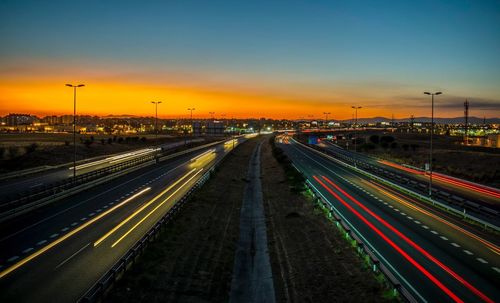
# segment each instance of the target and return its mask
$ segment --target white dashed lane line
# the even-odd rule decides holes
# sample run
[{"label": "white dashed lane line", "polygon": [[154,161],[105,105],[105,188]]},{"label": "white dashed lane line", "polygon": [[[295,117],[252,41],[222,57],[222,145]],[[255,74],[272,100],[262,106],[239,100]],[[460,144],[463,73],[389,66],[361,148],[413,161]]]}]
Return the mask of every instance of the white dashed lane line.
[{"label": "white dashed lane line", "polygon": [[28,248],[22,251],[22,253],[27,253],[31,251],[32,250],[34,249],[31,247],[29,248]]},{"label": "white dashed lane line", "polygon": [[453,244],[453,246],[458,248],[459,246],[460,248],[460,245],[456,243],[451,243],[452,246]]},{"label": "white dashed lane line", "polygon": [[50,238],[54,238],[58,236],[60,234],[57,233],[55,233],[51,235]]},{"label": "white dashed lane line", "polygon": [[439,233],[433,230],[431,230],[431,234],[432,233],[436,235]]},{"label": "white dashed lane line", "polygon": [[64,227],[66,228],[61,229],[61,232],[65,232],[70,229],[68,227]]},{"label": "white dashed lane line", "polygon": [[70,225],[73,226],[75,226],[79,223],[75,222],[74,222]]},{"label": "white dashed lane line", "polygon": [[421,222],[417,220],[413,221],[417,224],[421,224]]},{"label": "white dashed lane line", "polygon": [[48,241],[46,240],[42,240],[38,242],[37,245],[42,245]]},{"label": "white dashed lane line", "polygon": [[12,262],[18,259],[20,257],[18,256],[14,256],[12,257],[7,260],[8,262]]},{"label": "white dashed lane line", "polygon": [[481,258],[476,258],[476,260],[484,264],[485,264],[489,263],[485,260]]},{"label": "white dashed lane line", "polygon": [[440,236],[440,238],[446,241],[449,239],[444,236]]},{"label": "white dashed lane line", "polygon": [[498,273],[500,273],[500,269],[496,267],[492,267],[492,269]]},{"label": "white dashed lane line", "polygon": [[473,255],[473,253],[467,250],[464,250],[462,251],[469,255]]},{"label": "white dashed lane line", "polygon": [[86,219],[88,218],[84,217],[79,220],[83,221],[88,220]]}]

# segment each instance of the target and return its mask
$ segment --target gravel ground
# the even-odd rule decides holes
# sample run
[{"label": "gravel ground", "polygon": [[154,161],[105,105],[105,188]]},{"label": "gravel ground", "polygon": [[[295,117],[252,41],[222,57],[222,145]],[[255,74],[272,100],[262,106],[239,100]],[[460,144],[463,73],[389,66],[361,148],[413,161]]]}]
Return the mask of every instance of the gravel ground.
[{"label": "gravel ground", "polygon": [[383,295],[384,289],[371,272],[357,255],[355,251],[349,244],[325,217],[321,210],[317,209],[310,198],[302,194],[292,192],[286,178],[284,171],[271,153],[271,146],[267,139],[262,148],[262,181],[267,222],[268,242],[274,279],[276,302],[387,302]]},{"label": "gravel ground", "polygon": [[228,300],[237,239],[239,235],[239,223],[240,209],[243,197],[249,160],[252,152],[259,139],[251,139],[238,147],[222,164],[213,178],[188,201],[180,213],[155,242],[151,244],[141,258],[108,295],[104,302],[224,302]]}]

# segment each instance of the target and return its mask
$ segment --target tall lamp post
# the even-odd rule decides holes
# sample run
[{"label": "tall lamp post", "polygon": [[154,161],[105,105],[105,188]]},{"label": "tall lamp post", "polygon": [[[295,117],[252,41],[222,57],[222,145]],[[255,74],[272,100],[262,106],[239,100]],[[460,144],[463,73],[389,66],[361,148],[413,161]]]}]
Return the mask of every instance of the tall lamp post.
[{"label": "tall lamp post", "polygon": [[325,130],[327,127],[328,115],[332,114],[329,112],[323,112],[323,113],[325,116]]},{"label": "tall lamp post", "polygon": [[433,92],[435,93],[428,92],[424,92],[424,94],[429,95],[431,95],[431,124],[430,141],[430,145],[429,166],[429,197],[432,197],[432,166],[433,158],[432,160],[433,150],[433,142],[434,122],[434,96],[442,94],[442,92]]},{"label": "tall lamp post", "polygon": [[353,108],[355,111],[355,116],[354,131],[355,137],[354,144],[355,150],[354,148],[355,154],[357,151],[357,119],[357,115],[358,109],[360,109],[363,107],[359,106],[352,106],[352,110]]},{"label": "tall lamp post", "polygon": [[74,98],[73,102],[74,107],[73,122],[73,143],[74,147],[73,176],[73,182],[76,182],[76,94],[77,88],[86,86],[84,84],[80,84],[74,85],[70,84],[66,84],[67,87],[69,87],[73,88],[74,94]]},{"label": "tall lamp post", "polygon": [[191,125],[192,130],[191,137],[193,136],[194,132],[193,117],[193,111],[196,109],[194,108],[189,108],[186,110],[190,111],[190,115]]},{"label": "tall lamp post", "polygon": [[158,105],[162,103],[162,101],[151,101],[152,104],[155,104],[155,137],[155,141],[158,146],[158,128],[157,124],[158,120]]}]

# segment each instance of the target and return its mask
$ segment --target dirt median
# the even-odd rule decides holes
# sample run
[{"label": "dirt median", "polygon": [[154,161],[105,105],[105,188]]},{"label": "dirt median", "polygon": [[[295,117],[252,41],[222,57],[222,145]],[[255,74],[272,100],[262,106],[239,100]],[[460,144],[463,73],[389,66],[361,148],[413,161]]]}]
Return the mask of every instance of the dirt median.
[{"label": "dirt median", "polygon": [[367,265],[358,257],[355,251],[326,218],[321,210],[315,207],[311,198],[303,194],[292,191],[284,171],[273,155],[270,143],[266,140],[262,147],[262,183],[267,223],[268,243],[274,280],[274,284],[277,302],[389,302],[384,296],[384,289],[371,272]]},{"label": "dirt median", "polygon": [[239,216],[244,191],[249,160],[255,146],[260,139],[256,138],[241,144],[221,165],[213,178],[206,183],[186,204],[180,213],[155,242],[150,245],[138,261],[106,296],[104,302],[227,302],[230,289],[236,244],[239,234]]}]

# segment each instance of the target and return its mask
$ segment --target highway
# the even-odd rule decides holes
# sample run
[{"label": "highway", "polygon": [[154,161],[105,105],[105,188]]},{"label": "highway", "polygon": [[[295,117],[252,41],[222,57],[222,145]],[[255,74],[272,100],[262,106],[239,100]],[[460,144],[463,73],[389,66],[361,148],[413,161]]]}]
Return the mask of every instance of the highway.
[{"label": "highway", "polygon": [[[435,198],[440,198],[439,194],[444,192],[449,194],[487,207],[495,212],[500,211],[500,190],[454,178],[435,172],[433,174],[433,186]],[[417,169],[405,166],[392,162],[375,158],[361,153],[357,153],[351,150],[346,150],[328,141],[324,140],[317,145],[332,154],[341,155],[356,159],[398,175],[418,182],[427,185],[429,181],[429,176],[422,171]],[[426,193],[429,190],[425,189]]]},{"label": "highway", "polygon": [[61,200],[43,208],[0,225],[0,302],[75,302],[141,238],[174,204],[183,195],[215,164],[246,138],[242,137],[233,140],[143,168],[74,196]]},{"label": "highway", "polygon": [[[0,186],[0,201],[10,201],[9,197],[14,197],[19,193],[35,190],[54,183],[68,179],[73,177],[73,163],[68,163],[57,168],[44,171],[25,177],[16,178],[8,180],[4,180]],[[137,158],[143,157],[148,155],[152,155],[160,149],[164,151],[185,145],[184,140],[170,143],[161,145],[156,148],[144,148],[126,152],[95,158],[90,161],[79,161],[76,166],[76,172],[77,176],[114,165]],[[203,141],[203,139],[191,139],[186,142],[198,142]]]},{"label": "highway", "polygon": [[500,255],[499,238],[495,235],[485,233],[479,227],[465,223],[442,210],[434,208],[394,189],[370,179],[342,162],[296,142],[292,138],[278,141],[277,146],[282,148],[295,165],[304,175],[313,188],[348,225],[352,233],[356,234],[410,294],[417,302],[500,302]]}]

